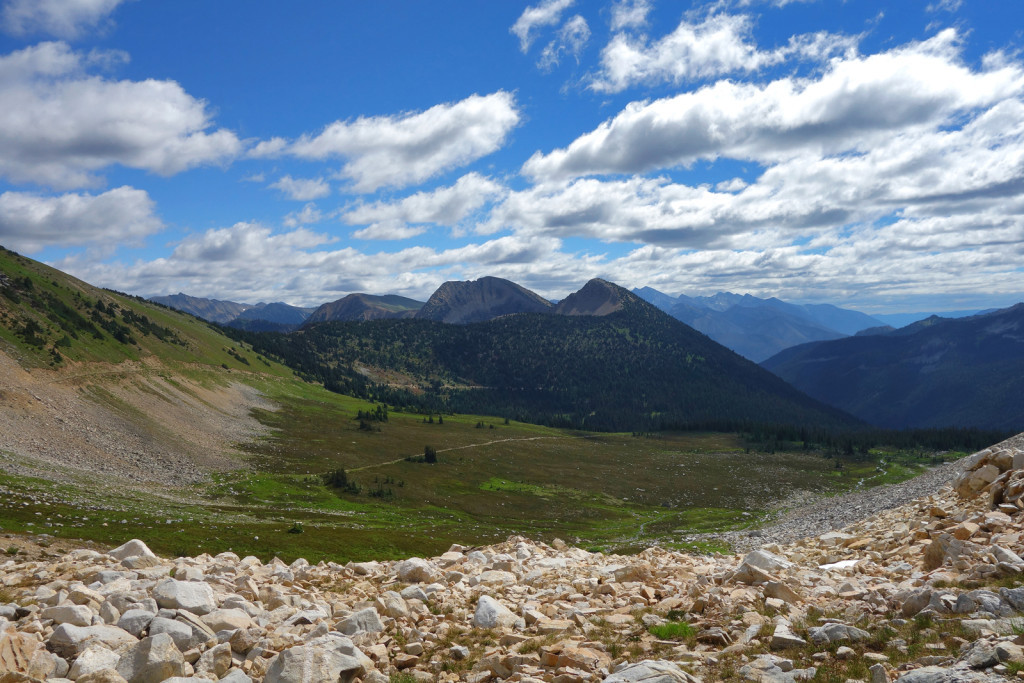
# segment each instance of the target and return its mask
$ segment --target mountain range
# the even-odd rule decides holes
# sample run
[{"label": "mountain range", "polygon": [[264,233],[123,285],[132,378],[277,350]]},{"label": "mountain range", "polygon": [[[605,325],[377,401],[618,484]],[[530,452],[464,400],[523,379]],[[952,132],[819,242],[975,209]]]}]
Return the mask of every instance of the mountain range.
[{"label": "mountain range", "polygon": [[761,364],[805,393],[875,425],[894,428],[968,426],[997,429],[1015,429],[1024,426],[1024,303],[972,317],[950,319],[934,316],[897,330],[801,345],[783,351]]},{"label": "mountain range", "polygon": [[740,429],[762,424],[797,424],[828,429],[858,427],[856,419],[807,398],[767,371],[732,352],[613,283],[595,279],[554,306],[506,279],[483,278],[470,282],[446,283],[414,319],[382,319],[358,322],[331,321],[307,326],[285,336],[235,332],[261,354],[273,357],[333,389],[398,406],[443,412],[487,414],[564,427],[622,431],[705,428]]},{"label": "mountain range", "polygon": [[[474,281],[442,283],[426,303],[402,296],[354,293],[315,308],[302,308],[279,302],[251,304],[200,298],[181,293],[169,296],[155,296],[150,299],[216,323],[250,331],[290,332],[306,325],[330,321],[350,321],[413,317],[460,324],[479,322],[510,313],[555,311],[556,304],[515,283],[495,277],[484,277]],[[754,362],[761,362],[787,348],[812,341],[829,340],[857,334],[881,333],[926,318],[932,314],[888,314],[873,316],[827,304],[793,304],[774,298],[765,299],[725,292],[703,297],[671,296],[648,286],[632,290],[635,294],[669,314]],[[963,317],[980,311],[961,311],[944,314],[945,317]]]},{"label": "mountain range", "polygon": [[763,299],[748,295],[740,295],[724,292],[705,297],[671,296],[649,287],[632,291],[665,312],[740,354],[756,362],[762,361],[789,347],[808,342],[838,338],[854,334],[865,329],[883,326],[883,322],[859,312],[841,308],[828,304],[800,305],[784,302],[776,298]]},{"label": "mountain range", "polygon": [[[737,428],[764,423],[849,428],[862,421],[885,427],[971,426],[1002,429],[1024,427],[1024,305],[961,319],[929,318],[897,330],[878,325],[856,336],[801,344],[766,360],[762,369],[635,295],[610,282],[594,279],[556,305],[500,277],[445,283],[425,305],[407,298],[352,295],[314,311],[269,303],[237,310],[232,303],[179,296],[169,299],[207,314],[260,322],[260,310],[291,326],[303,318],[303,327],[290,333],[270,335],[252,330],[221,328],[248,343],[242,347],[206,326],[138,298],[103,291],[5,249],[0,254],[0,347],[32,364],[59,367],[65,358],[78,363],[136,361],[145,357],[188,363],[200,352],[209,366],[251,368],[254,362],[281,372],[275,358],[300,376],[353,395],[424,410],[453,410],[595,429]],[[796,311],[788,303],[724,294],[697,300],[706,310],[777,309],[795,317],[850,329],[870,321],[832,307],[806,307]],[[651,290],[643,291],[663,306],[687,303]],[[331,321],[333,314],[356,320]]]}]

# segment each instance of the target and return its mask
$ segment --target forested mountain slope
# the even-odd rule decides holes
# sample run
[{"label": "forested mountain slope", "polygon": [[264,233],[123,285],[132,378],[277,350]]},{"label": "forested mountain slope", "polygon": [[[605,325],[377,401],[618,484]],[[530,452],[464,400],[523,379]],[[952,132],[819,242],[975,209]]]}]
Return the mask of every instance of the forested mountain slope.
[{"label": "forested mountain slope", "polygon": [[523,313],[465,325],[452,325],[430,320],[384,320],[313,325],[289,335],[247,335],[246,341],[339,391],[351,392],[394,404],[505,416],[532,422],[604,430],[640,430],[699,427],[738,428],[751,423],[805,424],[810,427],[852,426],[857,421],[808,398],[772,375],[615,285],[592,280],[570,306],[613,311],[603,315],[566,315]]},{"label": "forested mountain slope", "polygon": [[930,318],[888,333],[807,344],[788,349],[764,362],[763,366],[815,398],[851,413],[875,425],[894,428],[959,426],[998,429],[1024,429],[1024,303],[1013,307],[978,316],[956,319]]}]

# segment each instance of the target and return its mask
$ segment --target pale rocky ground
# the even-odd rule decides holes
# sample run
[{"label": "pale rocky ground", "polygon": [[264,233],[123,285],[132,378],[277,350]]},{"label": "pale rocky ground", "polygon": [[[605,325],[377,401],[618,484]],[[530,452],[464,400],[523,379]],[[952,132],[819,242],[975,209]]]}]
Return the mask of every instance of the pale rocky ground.
[{"label": "pale rocky ground", "polygon": [[[953,484],[910,503],[874,514],[841,529],[732,556],[699,556],[653,548],[633,557],[593,554],[557,541],[549,545],[515,537],[495,546],[471,549],[456,545],[438,558],[342,564],[270,561],[226,553],[174,559],[157,558],[138,540],[107,552],[76,548],[59,557],[0,562],[0,682],[157,683],[191,677],[240,683],[329,683],[545,681],[550,683],[834,680],[937,682],[1006,680],[1024,669],[1024,587],[1024,515],[1024,450],[1019,437],[967,458]],[[655,635],[651,631],[678,622],[689,623],[692,633]]]},{"label": "pale rocky ground", "polygon": [[111,480],[118,486],[175,486],[207,479],[208,472],[237,469],[242,461],[234,457],[234,444],[244,442],[266,431],[251,414],[252,408],[274,408],[254,389],[240,382],[227,385],[205,385],[177,373],[165,372],[156,359],[112,365],[93,363],[52,370],[42,369],[24,370],[16,359],[0,351],[0,470],[67,483],[86,473],[90,481]]}]

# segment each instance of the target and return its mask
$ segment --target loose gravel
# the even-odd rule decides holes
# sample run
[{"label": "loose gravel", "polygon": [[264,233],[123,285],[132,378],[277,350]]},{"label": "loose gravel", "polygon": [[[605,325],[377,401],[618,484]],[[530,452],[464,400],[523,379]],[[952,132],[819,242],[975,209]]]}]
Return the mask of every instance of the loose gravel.
[{"label": "loose gravel", "polygon": [[[878,513],[936,493],[951,482],[964,468],[966,458],[937,466],[914,478],[900,483],[880,486],[840,495],[825,497],[808,492],[799,492],[784,502],[776,520],[764,527],[751,531],[736,531],[705,535],[701,538],[712,538],[728,542],[737,552],[744,552],[773,543],[784,544],[844,528]],[[1024,432],[1001,443],[1007,445],[1024,446]]]}]

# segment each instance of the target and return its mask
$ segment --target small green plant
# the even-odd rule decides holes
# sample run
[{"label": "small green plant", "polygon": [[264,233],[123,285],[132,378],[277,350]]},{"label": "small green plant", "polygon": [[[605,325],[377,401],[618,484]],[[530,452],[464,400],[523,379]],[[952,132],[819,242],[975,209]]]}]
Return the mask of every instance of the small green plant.
[{"label": "small green plant", "polygon": [[303,525],[299,522],[295,522],[292,527],[287,530],[287,533],[292,534],[300,534],[304,533]]},{"label": "small green plant", "polygon": [[660,640],[679,640],[692,638],[696,636],[696,631],[693,626],[685,622],[670,622],[662,625],[652,626],[648,629],[650,633]]},{"label": "small green plant", "polygon": [[10,545],[6,550],[6,554],[9,555],[16,555],[20,550],[20,548],[16,545]]}]

